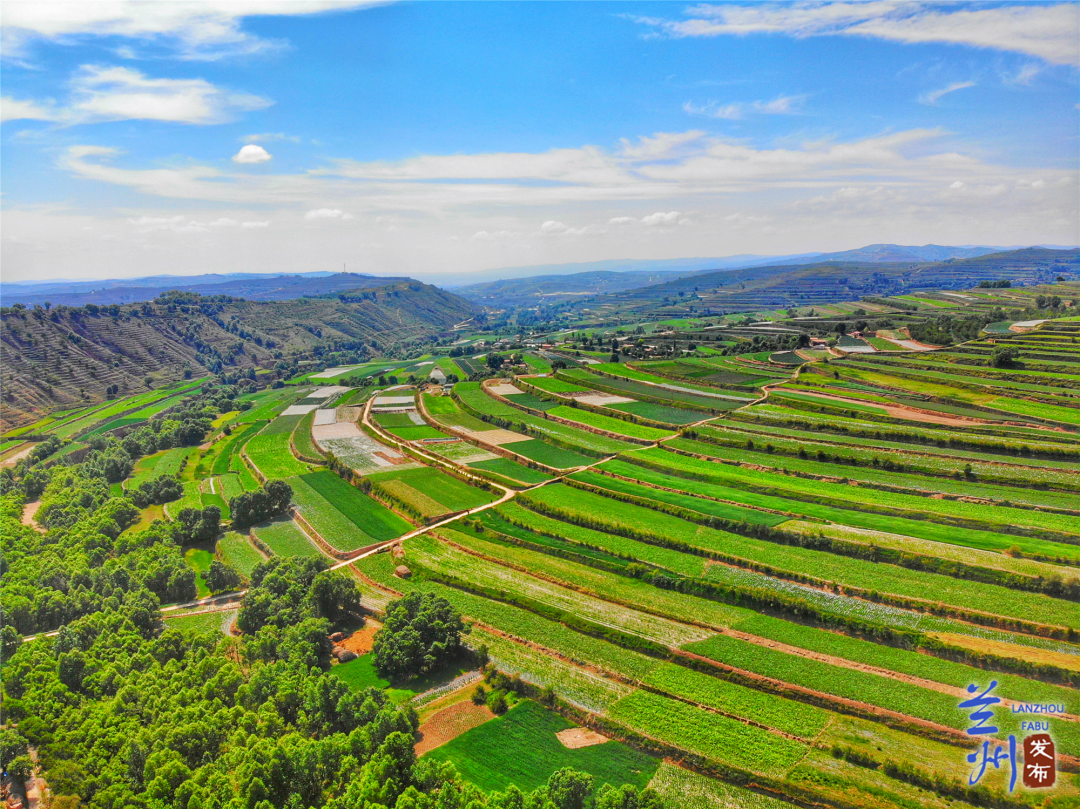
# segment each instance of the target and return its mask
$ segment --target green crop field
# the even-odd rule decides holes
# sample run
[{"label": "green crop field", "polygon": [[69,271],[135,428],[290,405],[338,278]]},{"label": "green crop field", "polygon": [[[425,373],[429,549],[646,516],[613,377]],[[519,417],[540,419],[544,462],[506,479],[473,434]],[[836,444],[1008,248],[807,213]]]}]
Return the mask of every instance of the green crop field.
[{"label": "green crop field", "polygon": [[627,413],[651,420],[680,426],[697,422],[709,417],[709,414],[698,411],[677,408],[651,402],[637,402],[619,403],[606,406],[613,410]]},{"label": "green crop field", "polygon": [[302,556],[323,557],[322,553],[307,537],[291,518],[279,518],[268,524],[257,526],[253,529],[255,536],[269,548],[276,556]]},{"label": "green crop field", "polygon": [[290,437],[293,424],[288,430],[269,433],[262,432],[249,439],[244,447],[244,451],[253,464],[269,479],[282,478],[303,474],[309,471],[308,466],[297,460],[292,454],[290,447]]},{"label": "green crop field", "polygon": [[340,679],[353,691],[363,691],[368,688],[386,689],[390,686],[390,682],[380,677],[374,667],[374,655],[369,653],[344,663],[330,667],[330,673]]},{"label": "green crop field", "polygon": [[262,422],[254,422],[245,426],[228,438],[215,457],[211,469],[212,473],[216,475],[224,474],[230,471],[232,459],[248,439],[257,433],[266,424]]},{"label": "green crop field", "polygon": [[581,491],[562,485],[546,487],[524,496],[582,519],[623,531],[644,529],[668,538],[676,539],[701,552],[722,555],[742,562],[767,565],[794,576],[805,576],[913,599],[926,599],[929,588],[934,600],[973,610],[1067,627],[1080,626],[1080,608],[1076,604],[1032,593],[889,565],[884,565],[821,551],[773,543],[701,526],[654,510]]},{"label": "green crop field", "polygon": [[251,572],[257,564],[264,560],[263,555],[252,545],[247,536],[234,532],[227,532],[217,540],[217,553],[224,563],[236,569],[244,576],[250,576]]},{"label": "green crop field", "polygon": [[555,469],[565,469],[587,465],[594,462],[593,458],[558,447],[538,439],[532,439],[505,445],[508,450],[524,457]]},{"label": "green crop field", "polygon": [[627,421],[568,406],[559,406],[549,411],[551,415],[590,426],[623,436],[652,440],[656,440],[673,435],[671,431],[636,424]]},{"label": "green crop field", "polygon": [[138,488],[143,482],[155,479],[162,476],[171,476],[179,474],[192,451],[193,447],[178,447],[169,450],[165,450],[153,455],[144,457],[136,464],[133,475],[125,483],[125,487],[129,489]]},{"label": "green crop field", "polygon": [[807,745],[676,700],[640,689],[619,701],[609,713],[611,718],[641,733],[705,757],[774,777],[781,777],[806,754]]},{"label": "green crop field", "polygon": [[227,633],[227,627],[235,621],[237,614],[237,610],[213,611],[170,617],[166,617],[166,627],[203,635],[218,636]]},{"label": "green crop field", "polygon": [[811,741],[831,720],[827,711],[804,703],[778,699],[761,691],[738,685],[708,674],[673,664],[666,664],[654,670],[643,682],[648,685],[683,699],[739,717],[743,717]]},{"label": "green crop field", "polygon": [[559,406],[559,401],[541,397],[527,392],[513,394],[507,394],[506,399],[515,405],[545,412]]},{"label": "green crop field", "polygon": [[551,479],[550,475],[515,462],[508,459],[499,457],[494,459],[475,462],[468,464],[471,468],[484,470],[524,484],[534,485]]},{"label": "green crop field", "polygon": [[424,393],[423,400],[424,407],[430,415],[435,415],[452,414],[460,412],[460,411],[452,397],[444,395],[438,396],[434,396]]},{"label": "green crop field", "polygon": [[448,437],[446,433],[440,431],[428,425],[411,425],[391,428],[387,431],[405,441],[413,441],[425,439],[440,438],[444,438]]},{"label": "green crop field", "polygon": [[503,790],[513,783],[526,792],[544,784],[552,773],[564,766],[592,774],[597,787],[603,784],[647,786],[660,762],[616,741],[572,750],[558,742],[555,734],[573,726],[569,721],[531,701],[524,701],[502,716],[484,723],[429,753],[427,757],[437,761],[452,763],[466,779],[487,790]]},{"label": "green crop field", "polygon": [[790,809],[791,804],[769,796],[686,770],[671,764],[664,763],[660,767],[649,786],[665,801],[665,805],[682,809]]},{"label": "green crop field", "polygon": [[373,418],[376,423],[385,428],[411,427],[418,426],[416,421],[411,418],[409,413],[376,413]]},{"label": "green crop field", "polygon": [[319,471],[304,475],[299,479],[362,531],[379,542],[389,540],[409,531],[411,527],[408,522],[329,471]]},{"label": "green crop field", "polygon": [[429,467],[417,468],[392,472],[380,473],[370,476],[372,480],[382,484],[397,483],[416,491],[443,507],[443,511],[450,512],[474,508],[492,501],[496,496],[483,490],[468,484],[440,470]]},{"label": "green crop field", "polygon": [[555,377],[532,377],[524,381],[530,385],[544,391],[555,393],[562,393],[579,392],[587,390],[585,386],[578,384],[574,384]]},{"label": "green crop field", "polygon": [[[306,476],[286,479],[293,489],[293,503],[302,517],[333,547],[339,550],[348,552],[373,544],[379,541],[363,530],[332,503],[326,499],[305,481]],[[351,487],[358,497],[367,498],[362,492]],[[381,507],[373,501],[373,505]]]}]

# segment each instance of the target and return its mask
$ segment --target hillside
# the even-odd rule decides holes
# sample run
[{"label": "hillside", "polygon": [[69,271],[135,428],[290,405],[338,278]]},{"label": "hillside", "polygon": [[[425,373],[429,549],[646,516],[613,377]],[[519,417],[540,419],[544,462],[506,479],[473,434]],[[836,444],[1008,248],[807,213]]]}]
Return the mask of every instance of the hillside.
[{"label": "hillside", "polygon": [[994,253],[1001,252],[1001,248],[983,246],[965,247],[942,246],[931,244],[920,246],[908,246],[892,244],[874,244],[851,250],[822,254],[810,259],[790,259],[774,262],[778,264],[800,264],[830,262],[865,262],[884,263],[941,261],[957,258],[973,258]]},{"label": "hillside", "polygon": [[691,271],[680,272],[652,271],[595,271],[563,275],[546,275],[517,279],[507,279],[458,288],[454,292],[481,305],[496,307],[521,306],[562,303],[583,296],[625,291],[666,282],[690,275]]},{"label": "hillside", "polygon": [[197,377],[224,367],[272,367],[276,360],[305,354],[319,347],[376,354],[430,341],[473,314],[473,306],[458,296],[418,282],[407,282],[351,292],[348,296],[267,302],[187,297],[192,303],[158,303],[23,310],[5,307],[0,314],[0,362],[2,366],[3,430],[19,426],[50,410],[91,404],[107,398],[107,388],[116,385],[121,396],[145,389],[148,376],[155,386],[180,379],[188,368]]},{"label": "hillside", "polygon": [[1059,275],[1074,277],[1080,270],[1080,250],[1057,250],[1042,248],[1026,248],[965,259],[948,259],[944,261],[887,263],[857,262],[840,263],[820,262],[804,266],[770,266],[699,274],[657,285],[583,300],[580,306],[615,311],[627,308],[642,311],[660,308],[668,312],[721,313],[776,309],[798,306],[826,304],[831,301],[864,297],[902,294],[915,289],[964,289],[985,280],[1008,280],[1023,284],[1051,282]]}]

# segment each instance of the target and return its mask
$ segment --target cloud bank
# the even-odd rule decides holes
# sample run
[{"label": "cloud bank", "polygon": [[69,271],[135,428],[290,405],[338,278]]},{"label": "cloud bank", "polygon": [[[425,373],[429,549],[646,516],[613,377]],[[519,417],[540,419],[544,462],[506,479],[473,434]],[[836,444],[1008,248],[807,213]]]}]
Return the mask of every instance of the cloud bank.
[{"label": "cloud bank", "polygon": [[1080,65],[1080,5],[1069,3],[1050,5],[1018,5],[976,8],[952,8],[907,0],[872,0],[868,2],[827,2],[697,5],[686,9],[687,18],[680,20],[638,17],[637,21],[668,37],[709,37],[763,33],[803,38],[815,36],[859,36],[910,44],[923,43],[943,43],[1021,53],[1055,64]]}]

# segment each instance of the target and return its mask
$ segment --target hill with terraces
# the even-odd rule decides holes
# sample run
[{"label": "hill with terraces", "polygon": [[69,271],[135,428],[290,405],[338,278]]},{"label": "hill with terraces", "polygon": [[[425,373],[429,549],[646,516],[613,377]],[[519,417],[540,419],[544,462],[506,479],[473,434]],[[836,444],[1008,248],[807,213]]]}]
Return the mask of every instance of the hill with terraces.
[{"label": "hill with terraces", "polygon": [[699,274],[651,286],[599,296],[578,302],[581,307],[598,307],[645,312],[657,306],[676,307],[664,309],[667,315],[680,311],[717,314],[827,304],[831,301],[903,294],[915,289],[964,289],[984,281],[1009,280],[1015,284],[1049,283],[1061,276],[1073,279],[1080,271],[1080,249],[1060,250],[1041,248],[1027,248],[975,257],[931,262],[822,262],[801,266],[775,265]]},{"label": "hill with terraces", "polygon": [[449,334],[455,324],[474,315],[472,303],[438,288],[411,281],[325,297],[263,302],[216,296],[209,299],[187,291],[160,296],[152,303],[102,306],[35,308],[4,307],[0,312],[0,363],[2,367],[3,429],[16,427],[54,409],[89,405],[113,395],[128,395],[158,385],[177,381],[189,373],[195,378],[224,369],[271,369],[277,362],[309,355],[318,348],[351,351],[366,356],[405,351]]}]

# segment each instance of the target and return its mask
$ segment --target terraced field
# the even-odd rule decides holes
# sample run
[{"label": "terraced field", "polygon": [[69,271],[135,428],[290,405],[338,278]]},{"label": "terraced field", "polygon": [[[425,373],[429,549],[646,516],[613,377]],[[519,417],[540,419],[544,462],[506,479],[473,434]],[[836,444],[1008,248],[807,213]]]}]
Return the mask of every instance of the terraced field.
[{"label": "terraced field", "polygon": [[[964,387],[970,375],[940,373],[933,383],[951,390],[915,389],[893,383],[913,376],[880,374],[876,355],[866,353],[810,370],[776,397],[692,428],[685,436],[648,434],[657,448],[621,447],[614,458],[556,484],[517,494],[513,501],[405,545],[411,581],[396,580],[387,561],[364,560],[364,574],[399,590],[422,589],[443,593],[477,624],[472,642],[485,644],[497,666],[598,717],[605,726],[655,746],[754,775],[765,794],[662,767],[653,783],[667,794],[688,796],[684,805],[772,806],[797,787],[831,800],[842,794],[856,806],[946,806],[938,792],[916,790],[881,767],[886,758],[909,758],[928,778],[967,779],[964,753],[941,740],[962,738],[969,719],[957,706],[969,684],[998,680],[998,691],[1010,701],[1059,702],[1080,713],[1071,678],[1080,667],[1080,611],[1080,509],[1076,506],[1078,438],[1060,412],[1071,393],[1061,386],[989,377],[987,399]],[[551,395],[592,390],[632,398],[646,388],[712,376],[702,390],[749,383],[766,356],[753,355],[739,379],[736,361],[726,357],[654,366],[654,379],[630,379],[650,372],[617,365],[618,378],[597,373],[597,367],[563,370],[534,386]],[[477,385],[454,392],[465,413],[523,433],[545,421],[486,396]],[[563,404],[545,412],[631,438],[645,438],[626,422]],[[1080,722],[1053,720],[1060,751],[1080,751]],[[874,765],[857,766],[828,754],[828,743],[865,748]],[[506,444],[514,452],[570,447],[549,431],[544,439]],[[707,420],[694,400],[650,403]],[[1015,715],[997,715],[1001,733],[1022,733]],[[583,463],[596,463],[595,448],[580,445]],[[926,361],[897,352],[897,365]],[[922,412],[962,422],[921,421]],[[1010,402],[1031,395],[1034,408]],[[1047,422],[1020,424],[1015,414]]]}]

